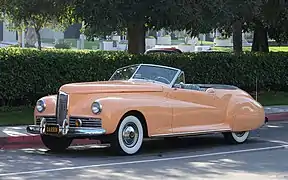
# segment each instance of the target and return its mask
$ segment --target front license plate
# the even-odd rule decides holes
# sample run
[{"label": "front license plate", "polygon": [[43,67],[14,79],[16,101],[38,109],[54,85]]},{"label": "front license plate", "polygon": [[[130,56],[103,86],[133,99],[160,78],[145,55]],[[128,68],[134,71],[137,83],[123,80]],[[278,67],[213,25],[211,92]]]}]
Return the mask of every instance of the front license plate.
[{"label": "front license plate", "polygon": [[59,126],[57,125],[46,125],[46,131],[44,132],[51,134],[58,134],[59,132]]}]

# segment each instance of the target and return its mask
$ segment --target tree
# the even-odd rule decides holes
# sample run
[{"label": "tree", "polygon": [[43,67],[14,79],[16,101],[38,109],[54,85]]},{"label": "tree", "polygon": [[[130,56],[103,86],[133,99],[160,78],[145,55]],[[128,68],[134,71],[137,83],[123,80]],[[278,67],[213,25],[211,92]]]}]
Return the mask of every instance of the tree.
[{"label": "tree", "polygon": [[268,37],[268,36],[273,39],[274,39],[279,43],[284,42],[288,40],[288,35],[287,31],[288,27],[288,21],[287,4],[288,3],[283,0],[266,0],[261,6],[261,11],[260,9],[259,13],[255,14],[252,23],[251,21],[251,25],[254,31],[254,36],[253,40],[252,51],[269,52]]},{"label": "tree", "polygon": [[284,0],[246,0],[242,1],[226,0],[217,0],[216,7],[214,3],[214,9],[222,9],[222,11],[218,11],[214,16],[216,15],[214,27],[220,29],[225,35],[229,36],[233,34],[233,48],[235,53],[240,53],[242,50],[242,32],[253,31],[254,33],[253,43],[252,47],[252,51],[269,52],[268,41],[268,36],[276,40],[276,42],[287,42],[288,38],[288,34],[287,31],[288,27],[288,23],[287,2]]},{"label": "tree", "polygon": [[[0,0],[2,16],[10,23],[14,25],[10,28],[17,30],[20,30],[28,28],[34,28],[37,36],[38,47],[41,51],[41,41],[40,30],[45,27],[55,28],[59,28],[61,29],[66,28],[68,24],[72,23],[73,19],[69,17],[70,13],[68,12],[71,10],[66,1],[48,0]],[[69,19],[72,21],[67,21]]]},{"label": "tree", "polygon": [[220,0],[217,2],[218,6],[213,8],[219,8],[224,10],[218,12],[217,15],[215,28],[217,28],[225,34],[223,35],[230,36],[233,34],[233,49],[236,54],[238,54],[242,52],[242,34],[243,30],[245,33],[245,26],[247,22],[251,22],[254,14],[259,11],[260,7],[258,7],[262,4],[262,0],[246,0],[242,1],[226,0]]},{"label": "tree", "polygon": [[269,52],[268,40],[268,36],[274,39],[279,42],[287,41],[288,37],[288,33],[286,33],[288,28],[288,23],[287,2],[284,0],[249,0],[236,2],[232,0],[223,1],[224,5],[224,9],[226,9],[226,14],[221,14],[222,18],[225,22],[220,22],[218,27],[225,29],[225,31],[231,33],[233,30],[234,50],[238,51],[238,50],[242,49],[240,45],[236,45],[240,42],[240,27],[245,32],[249,31],[253,31],[254,35],[252,47],[252,51]]},{"label": "tree", "polygon": [[117,30],[123,30],[127,29],[128,39],[128,52],[134,54],[143,53],[145,49],[145,32],[149,29],[157,30],[164,28],[174,30],[189,29],[192,35],[199,31],[197,23],[201,22],[203,12],[202,8],[209,5],[213,0],[204,1],[186,0],[161,0],[157,1],[151,0],[102,0],[98,1],[92,0],[70,0],[70,4],[74,6],[74,17],[80,21],[84,21],[85,26],[84,30],[85,34],[89,38],[94,38],[92,37],[103,35],[103,32],[110,33]]}]

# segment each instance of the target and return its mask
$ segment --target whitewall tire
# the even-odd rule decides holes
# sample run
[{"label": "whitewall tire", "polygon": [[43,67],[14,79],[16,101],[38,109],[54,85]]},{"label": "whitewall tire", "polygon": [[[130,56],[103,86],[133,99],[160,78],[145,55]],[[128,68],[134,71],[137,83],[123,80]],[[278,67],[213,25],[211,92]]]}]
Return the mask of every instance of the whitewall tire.
[{"label": "whitewall tire", "polygon": [[228,143],[233,144],[240,144],[244,143],[248,140],[250,132],[248,131],[244,131],[246,132],[229,132],[223,133],[225,139]]},{"label": "whitewall tire", "polygon": [[121,122],[115,134],[115,138],[113,144],[111,144],[114,150],[119,154],[129,155],[133,155],[137,153],[141,149],[143,141],[143,127],[141,122],[136,116],[130,115],[124,118]]}]

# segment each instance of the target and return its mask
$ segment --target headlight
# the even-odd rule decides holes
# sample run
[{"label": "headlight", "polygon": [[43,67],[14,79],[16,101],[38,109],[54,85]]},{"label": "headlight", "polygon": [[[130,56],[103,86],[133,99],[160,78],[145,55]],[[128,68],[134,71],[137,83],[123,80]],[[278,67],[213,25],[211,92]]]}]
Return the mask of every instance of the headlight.
[{"label": "headlight", "polygon": [[45,110],[46,106],[45,101],[43,100],[38,100],[36,104],[36,108],[38,112],[43,112]]},{"label": "headlight", "polygon": [[99,114],[102,110],[102,105],[98,102],[96,101],[92,103],[91,108],[92,112],[95,114]]}]

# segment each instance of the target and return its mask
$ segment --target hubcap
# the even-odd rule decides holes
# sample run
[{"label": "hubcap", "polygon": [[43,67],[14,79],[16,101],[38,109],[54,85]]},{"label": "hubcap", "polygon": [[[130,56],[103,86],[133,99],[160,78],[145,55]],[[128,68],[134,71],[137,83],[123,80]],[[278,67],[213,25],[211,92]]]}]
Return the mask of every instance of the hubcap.
[{"label": "hubcap", "polygon": [[124,127],[122,133],[122,138],[125,145],[125,146],[130,148],[134,147],[138,140],[139,134],[137,126],[133,123],[127,123]]},{"label": "hubcap", "polygon": [[234,134],[238,137],[242,137],[245,133],[246,132],[239,132]]}]

